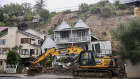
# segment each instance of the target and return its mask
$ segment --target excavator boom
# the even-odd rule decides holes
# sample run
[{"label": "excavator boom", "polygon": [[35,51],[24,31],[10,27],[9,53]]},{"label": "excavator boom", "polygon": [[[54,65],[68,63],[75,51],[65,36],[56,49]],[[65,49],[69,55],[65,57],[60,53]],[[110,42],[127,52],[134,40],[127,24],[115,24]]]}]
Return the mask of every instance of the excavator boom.
[{"label": "excavator boom", "polygon": [[48,57],[58,55],[66,54],[64,55],[69,54],[80,54],[80,52],[84,49],[77,47],[71,47],[69,48],[68,48],[57,51],[56,50],[55,48],[50,49],[47,51],[41,56],[36,60],[33,62],[31,63],[34,64],[35,64],[41,61],[46,58],[50,58]]}]

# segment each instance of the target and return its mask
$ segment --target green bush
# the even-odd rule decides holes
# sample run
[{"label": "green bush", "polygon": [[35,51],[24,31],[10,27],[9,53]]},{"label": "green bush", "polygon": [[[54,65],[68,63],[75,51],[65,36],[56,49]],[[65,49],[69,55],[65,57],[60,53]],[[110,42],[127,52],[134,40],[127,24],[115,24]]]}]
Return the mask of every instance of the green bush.
[{"label": "green bush", "polygon": [[9,50],[8,53],[6,63],[9,64],[15,64],[13,65],[17,64],[21,65],[22,63],[22,61],[19,54],[15,51],[17,50]]}]

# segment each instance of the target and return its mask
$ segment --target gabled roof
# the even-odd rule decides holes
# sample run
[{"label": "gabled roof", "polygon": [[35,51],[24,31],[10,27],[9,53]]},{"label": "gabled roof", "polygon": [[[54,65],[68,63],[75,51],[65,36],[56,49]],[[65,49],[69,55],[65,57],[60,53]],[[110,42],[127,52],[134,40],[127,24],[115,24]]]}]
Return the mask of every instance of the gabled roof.
[{"label": "gabled roof", "polygon": [[82,20],[83,19],[79,19],[77,23],[75,24],[74,28],[89,28],[88,25],[85,24]]},{"label": "gabled roof", "polygon": [[30,33],[18,30],[16,31],[19,32],[27,36],[34,38],[40,39],[41,38]]},{"label": "gabled roof", "polygon": [[68,24],[66,24],[68,23],[63,20],[61,24],[60,24],[56,30],[60,30],[67,29],[71,29],[71,26]]}]

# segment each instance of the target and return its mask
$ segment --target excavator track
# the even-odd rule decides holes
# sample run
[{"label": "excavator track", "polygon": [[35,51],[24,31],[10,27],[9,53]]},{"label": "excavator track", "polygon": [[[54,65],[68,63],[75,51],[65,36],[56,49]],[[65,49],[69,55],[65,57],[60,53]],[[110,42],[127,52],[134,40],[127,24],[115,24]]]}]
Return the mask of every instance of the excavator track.
[{"label": "excavator track", "polygon": [[86,70],[82,69],[81,70],[77,70],[73,71],[73,75],[75,76],[82,77],[100,77],[109,78],[113,76],[113,74],[111,70],[106,70],[92,69],[84,69]]}]

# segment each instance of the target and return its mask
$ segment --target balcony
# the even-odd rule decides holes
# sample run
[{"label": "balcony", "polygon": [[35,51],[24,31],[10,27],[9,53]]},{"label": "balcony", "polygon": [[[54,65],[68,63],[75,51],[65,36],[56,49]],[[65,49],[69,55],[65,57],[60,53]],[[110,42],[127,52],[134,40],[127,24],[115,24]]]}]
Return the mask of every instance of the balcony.
[{"label": "balcony", "polygon": [[57,37],[56,36],[55,41],[57,44],[66,43],[73,43],[86,42],[90,42],[91,37],[89,36],[83,36],[81,37],[75,37],[65,38]]}]

